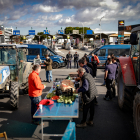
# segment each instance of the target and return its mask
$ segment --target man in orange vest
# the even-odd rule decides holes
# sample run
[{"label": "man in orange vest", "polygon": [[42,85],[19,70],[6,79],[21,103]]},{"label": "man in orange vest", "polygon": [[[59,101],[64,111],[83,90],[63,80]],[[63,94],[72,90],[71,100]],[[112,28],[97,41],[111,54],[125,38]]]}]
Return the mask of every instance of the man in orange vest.
[{"label": "man in orange vest", "polygon": [[28,93],[31,100],[31,109],[32,123],[39,125],[40,123],[40,119],[33,119],[33,115],[34,115],[37,109],[37,103],[38,105],[41,100],[42,90],[46,88],[45,87],[41,82],[41,78],[40,80],[39,74],[41,70],[41,66],[37,64],[33,66],[33,69],[32,74],[31,72],[28,78],[28,82],[29,86]]},{"label": "man in orange vest", "polygon": [[95,70],[94,74],[94,78],[96,78],[97,70],[97,66],[100,62],[98,56],[94,55],[94,53],[92,53],[92,56],[91,61],[94,68],[94,72]]}]

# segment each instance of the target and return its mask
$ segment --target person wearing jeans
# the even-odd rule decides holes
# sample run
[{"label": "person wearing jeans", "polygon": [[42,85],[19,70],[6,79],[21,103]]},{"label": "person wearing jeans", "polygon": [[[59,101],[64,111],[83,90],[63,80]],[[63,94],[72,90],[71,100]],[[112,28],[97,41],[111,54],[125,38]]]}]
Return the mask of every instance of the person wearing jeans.
[{"label": "person wearing jeans", "polygon": [[31,101],[31,111],[32,123],[37,124],[37,125],[40,124],[40,119],[36,119],[36,117],[34,120],[33,116],[35,113],[37,109],[37,103],[38,105],[41,100],[42,90],[46,88],[45,87],[41,82],[41,78],[40,80],[39,74],[41,70],[41,66],[37,64],[33,66],[33,69],[32,74],[31,72],[28,78],[28,83],[29,87],[28,91],[29,97]]},{"label": "person wearing jeans", "polygon": [[[76,89],[76,93],[78,93],[82,92],[83,106],[83,118],[81,122],[82,123],[75,125],[78,127],[86,127],[87,125],[91,125],[91,126],[93,125],[94,109],[94,101],[96,94],[97,96],[97,91],[96,86],[94,80],[90,74],[85,72],[87,71],[83,68],[79,68],[78,70],[78,74],[82,81],[82,84],[80,88]],[[89,109],[90,111],[90,116],[87,122],[86,121]]]},{"label": "person wearing jeans", "polygon": [[45,67],[46,73],[46,80],[47,82],[51,82],[53,80],[52,73],[52,65],[53,61],[52,60],[48,55],[48,54],[45,56],[46,60],[45,59],[44,64],[47,66]]},{"label": "person wearing jeans", "polygon": [[[48,70],[50,71],[46,71],[46,76],[47,82],[49,82],[53,80],[52,74],[52,70]],[[50,81],[49,79],[50,77]]]},{"label": "person wearing jeans", "polygon": [[113,88],[113,92],[115,90],[115,86],[112,87],[114,81],[115,79],[116,72],[117,66],[117,65],[112,63],[112,58],[108,58],[108,64],[105,68],[105,72],[104,79],[106,83],[107,92],[104,98],[104,100],[109,101],[112,99],[111,90],[111,88]]}]

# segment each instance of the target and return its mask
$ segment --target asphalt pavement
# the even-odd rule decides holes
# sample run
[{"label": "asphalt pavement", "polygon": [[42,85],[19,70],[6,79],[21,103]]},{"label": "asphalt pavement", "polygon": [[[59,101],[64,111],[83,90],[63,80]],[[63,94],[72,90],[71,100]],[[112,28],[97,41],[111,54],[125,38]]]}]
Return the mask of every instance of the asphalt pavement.
[{"label": "asphalt pavement", "polygon": [[[124,112],[120,110],[117,101],[117,97],[116,97],[111,101],[106,101],[102,99],[105,95],[106,91],[106,87],[101,85],[103,82],[103,76],[104,74],[103,69],[98,69],[97,73],[97,77],[95,80],[96,86],[98,90],[98,94],[97,98],[98,102],[98,106],[95,106],[94,125],[93,127],[87,126],[87,128],[76,128],[76,139],[79,140],[90,140],[94,139],[95,140],[135,140],[135,134],[133,128],[132,112]],[[19,109],[14,111],[10,109],[9,98],[0,99],[0,132],[6,131],[8,138],[8,140],[41,140],[41,125],[36,126],[38,125],[31,124],[31,118],[30,114],[31,104],[29,97],[21,91],[20,94],[20,100],[19,98],[20,105]],[[68,123],[68,121],[46,121],[44,124],[44,133],[64,133],[65,130]],[[53,72],[53,79],[58,78],[66,78],[69,73],[72,72],[76,71],[76,69],[72,69],[60,68],[58,69],[54,69]],[[46,89],[43,90],[43,94],[42,97],[43,99],[51,87],[53,83],[46,83],[47,85]],[[72,120],[76,123],[80,123],[80,122],[82,118],[82,112],[79,111],[79,118]],[[46,80],[45,75],[45,71],[43,68],[40,74],[40,76],[42,81]],[[59,140],[62,138],[58,137],[45,137],[45,140]],[[64,53],[65,56],[68,51],[58,52],[60,53]],[[82,57],[83,56],[85,52],[81,52],[80,56]],[[73,54],[76,51],[72,51]],[[1,140],[5,140],[2,137]]]}]

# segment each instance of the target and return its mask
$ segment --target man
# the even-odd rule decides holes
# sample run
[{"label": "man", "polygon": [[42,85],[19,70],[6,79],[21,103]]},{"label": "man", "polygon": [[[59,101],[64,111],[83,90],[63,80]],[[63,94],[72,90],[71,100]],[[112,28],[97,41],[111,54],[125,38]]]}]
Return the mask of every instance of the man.
[{"label": "man", "polygon": [[114,63],[117,67],[116,70],[115,79],[112,86],[113,86],[113,97],[117,96],[116,95],[115,85],[117,81],[119,70],[119,65],[117,61],[117,59],[114,55],[112,58],[113,65]]},{"label": "man", "polygon": [[70,64],[70,70],[71,68],[72,55],[70,52],[69,50],[69,52],[66,56],[67,62],[67,70],[69,67]]},{"label": "man", "polygon": [[78,66],[79,54],[76,53],[78,52],[75,52],[74,57],[74,68],[76,68],[76,64],[78,69]]},{"label": "man", "polygon": [[[87,65],[90,69],[91,67],[92,72],[93,73],[91,73],[94,78],[94,68],[92,64],[88,62],[87,61],[85,57],[81,58],[84,60],[86,66]],[[94,105],[95,104],[96,105],[98,105],[97,99],[95,95]]]},{"label": "man", "polygon": [[46,75],[46,81],[50,83],[53,79],[52,74],[52,65],[53,61],[52,60],[48,55],[48,54],[45,55],[46,61],[45,59],[44,63],[46,66],[45,65]]},{"label": "man", "polygon": [[[110,54],[109,56],[108,54],[107,59],[105,62],[105,68],[106,66],[107,64],[108,66],[108,58],[111,58]],[[104,83],[100,86],[105,86],[106,84],[104,79]]]},{"label": "man", "polygon": [[93,72],[91,68],[86,65],[84,60],[82,59],[81,58],[78,62],[80,67],[84,68],[86,72],[91,74],[92,77],[93,73]]},{"label": "man", "polygon": [[97,66],[100,62],[97,56],[96,55],[95,56],[93,52],[92,55],[91,61],[94,68],[95,69],[94,78],[96,78],[97,72]]},{"label": "man", "polygon": [[81,58],[84,60],[84,64],[89,67],[91,72],[90,73],[93,77],[94,75],[94,69],[92,64],[86,61],[88,60],[84,57]]},{"label": "man", "polygon": [[29,86],[28,93],[31,100],[31,109],[32,123],[37,124],[37,125],[40,124],[40,119],[34,119],[33,116],[35,113],[37,109],[37,103],[38,105],[41,100],[42,90],[46,88],[45,87],[41,82],[39,75],[39,74],[41,70],[41,66],[37,64],[33,66],[33,69],[32,74],[31,72],[28,78],[28,82]]},{"label": "man", "polygon": [[88,59],[86,52],[84,56],[86,59],[88,63],[89,61],[89,57]]},{"label": "man", "polygon": [[[79,68],[78,70],[78,74],[80,77],[82,81],[82,86],[75,91],[78,93],[82,92],[83,102],[83,118],[81,122],[82,123],[75,125],[78,127],[86,127],[87,125],[87,124],[92,126],[93,125],[94,109],[94,99],[97,94],[97,91],[96,86],[94,80],[88,72],[87,74],[84,68]],[[86,121],[87,117],[89,109],[90,109],[90,117],[87,123]]]},{"label": "man", "polygon": [[34,57],[34,63],[33,61],[34,65],[36,64],[39,64],[39,66],[42,62],[40,58],[40,57],[39,53],[35,59]]},{"label": "man", "polygon": [[[114,86],[112,87],[112,83],[114,82],[115,78],[116,71],[117,65],[112,63],[112,58],[108,58],[108,63],[109,63],[105,68],[105,72],[104,79],[106,83],[107,91],[107,92],[104,98],[105,100],[110,101],[112,98],[111,92],[111,88],[115,88]],[[112,90],[115,91],[115,89]]]}]

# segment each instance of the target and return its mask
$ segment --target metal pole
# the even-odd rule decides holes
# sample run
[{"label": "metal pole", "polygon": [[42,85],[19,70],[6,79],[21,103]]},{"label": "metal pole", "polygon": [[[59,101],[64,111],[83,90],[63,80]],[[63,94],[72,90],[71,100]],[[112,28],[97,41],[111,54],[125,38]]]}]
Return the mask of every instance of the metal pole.
[{"label": "metal pole", "polygon": [[84,26],[82,22],[83,28],[83,48],[84,46]]},{"label": "metal pole", "polygon": [[103,16],[100,20],[100,45],[101,43],[101,19],[105,17]]}]

